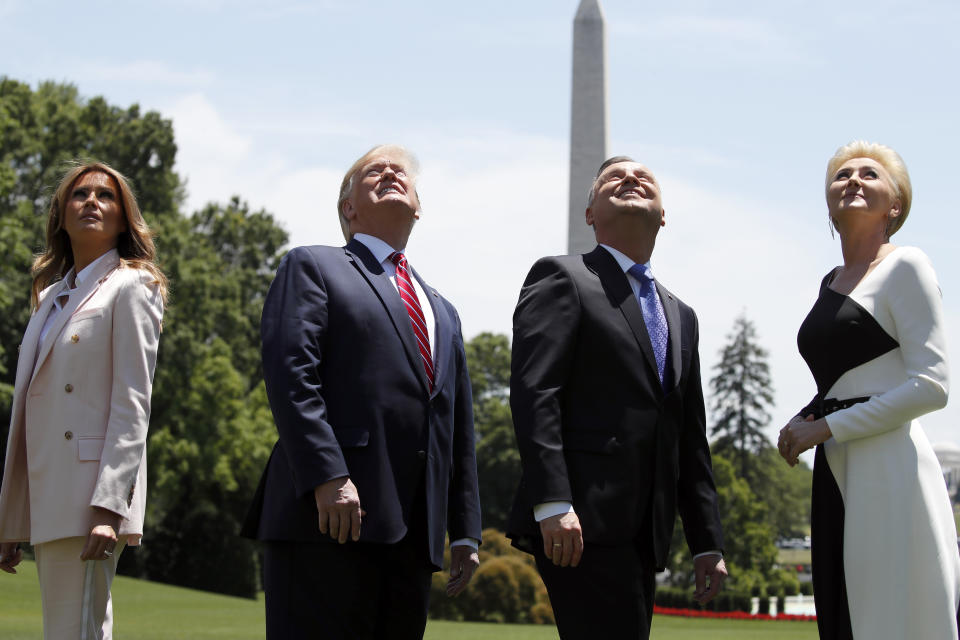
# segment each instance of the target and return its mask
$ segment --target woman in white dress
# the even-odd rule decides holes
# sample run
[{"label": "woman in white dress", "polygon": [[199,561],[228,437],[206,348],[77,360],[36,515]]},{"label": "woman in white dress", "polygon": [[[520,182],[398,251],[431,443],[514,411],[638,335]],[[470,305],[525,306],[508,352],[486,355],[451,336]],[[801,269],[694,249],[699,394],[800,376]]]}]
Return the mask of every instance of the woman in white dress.
[{"label": "woman in white dress", "polygon": [[825,276],[816,302],[798,332],[798,346],[817,383],[817,395],[780,432],[778,448],[788,464],[795,465],[799,454],[816,445],[812,507],[813,575],[820,637],[825,640],[957,639],[960,596],[960,557],[953,514],[941,469],[917,417],[945,406],[949,390],[941,293],[929,258],[917,248],[893,246],[889,238],[905,223],[912,196],[908,172],[899,154],[885,146],[857,141],[840,148],[827,165],[826,193],[830,222],[840,235],[844,263]]}]

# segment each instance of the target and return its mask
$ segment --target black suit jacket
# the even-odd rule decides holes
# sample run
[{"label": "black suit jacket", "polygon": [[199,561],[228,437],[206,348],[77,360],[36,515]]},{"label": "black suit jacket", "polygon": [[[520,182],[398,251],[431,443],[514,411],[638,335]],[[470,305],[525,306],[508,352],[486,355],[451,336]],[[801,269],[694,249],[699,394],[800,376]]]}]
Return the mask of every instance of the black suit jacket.
[{"label": "black suit jacket", "polygon": [[507,528],[516,545],[524,548],[537,543],[539,528],[533,517],[533,505],[550,501],[570,501],[581,522],[585,545],[641,543],[659,569],[666,564],[676,512],[679,508],[690,549],[694,554],[722,547],[722,535],[707,439],[698,351],[698,325],[694,311],[657,283],[669,330],[666,383],[661,387],[643,314],[625,274],[609,252],[598,246],[591,254],[543,258],[533,266],[523,286],[515,313],[511,385],[511,407],[524,471]]},{"label": "black suit jacket", "polygon": [[349,475],[356,486],[365,515],[361,529],[361,542],[397,543],[408,531],[419,486],[425,491],[429,561],[438,569],[442,566],[445,532],[452,538],[480,538],[481,529],[470,384],[459,320],[454,307],[414,273],[426,294],[436,319],[435,386],[430,391],[407,311],[394,285],[369,250],[354,239],[344,247],[311,246],[293,249],[283,260],[265,301],[261,324],[263,369],[267,393],[279,435],[241,534],[262,540],[333,541],[319,532],[313,488],[329,480]]}]

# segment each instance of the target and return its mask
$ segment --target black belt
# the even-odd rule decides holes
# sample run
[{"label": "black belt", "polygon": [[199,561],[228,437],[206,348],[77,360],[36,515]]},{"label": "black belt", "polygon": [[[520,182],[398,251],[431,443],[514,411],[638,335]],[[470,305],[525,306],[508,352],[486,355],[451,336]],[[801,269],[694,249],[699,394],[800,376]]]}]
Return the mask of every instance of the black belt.
[{"label": "black belt", "polygon": [[860,403],[870,400],[873,396],[864,396],[840,400],[833,398],[821,399],[818,406],[819,412],[818,418],[821,418],[840,410],[845,409]]}]

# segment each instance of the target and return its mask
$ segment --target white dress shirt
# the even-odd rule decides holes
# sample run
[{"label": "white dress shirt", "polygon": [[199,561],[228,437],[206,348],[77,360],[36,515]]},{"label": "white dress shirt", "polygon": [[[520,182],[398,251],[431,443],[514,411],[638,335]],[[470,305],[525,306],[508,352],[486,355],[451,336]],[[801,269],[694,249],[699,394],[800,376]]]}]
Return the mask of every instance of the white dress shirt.
[{"label": "white dress shirt", "polygon": [[96,265],[103,260],[106,255],[110,253],[111,249],[100,256],[85,267],[76,275],[72,267],[59,283],[60,289],[50,294],[55,296],[54,302],[44,323],[39,336],[36,350],[37,354],[48,332],[69,298],[85,280]]}]

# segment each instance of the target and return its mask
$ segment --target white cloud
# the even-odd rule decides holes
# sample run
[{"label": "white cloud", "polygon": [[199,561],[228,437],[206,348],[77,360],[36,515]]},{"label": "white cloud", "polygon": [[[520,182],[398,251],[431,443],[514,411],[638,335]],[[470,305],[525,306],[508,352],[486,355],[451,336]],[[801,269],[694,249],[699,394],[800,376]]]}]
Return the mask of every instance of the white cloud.
[{"label": "white cloud", "polygon": [[290,246],[319,244],[338,245],[344,242],[335,207],[339,186],[342,176],[341,172],[321,167],[312,167],[296,170],[288,173],[278,172],[272,175],[260,174],[267,179],[248,186],[244,194],[254,207],[262,207],[274,214],[288,232]]},{"label": "white cloud", "polygon": [[177,170],[187,179],[188,201],[188,212],[202,207],[208,201],[224,201],[234,194],[247,195],[251,168],[249,156],[252,140],[235,129],[203,94],[196,93],[181,97],[162,112],[171,117],[178,145]]}]

